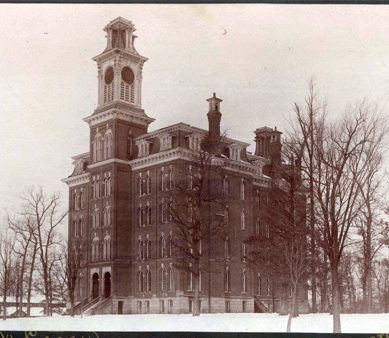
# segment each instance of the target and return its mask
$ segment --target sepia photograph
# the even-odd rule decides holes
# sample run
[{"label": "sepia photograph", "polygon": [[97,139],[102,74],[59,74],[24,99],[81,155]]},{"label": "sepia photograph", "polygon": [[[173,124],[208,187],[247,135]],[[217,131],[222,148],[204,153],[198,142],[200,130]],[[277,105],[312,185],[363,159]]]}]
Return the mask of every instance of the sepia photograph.
[{"label": "sepia photograph", "polygon": [[360,333],[379,338],[389,334],[389,5],[227,4],[4,4],[0,4],[0,198],[0,335],[8,331],[27,331],[25,337],[37,337],[36,331],[59,331],[94,332],[90,337],[99,337],[98,332],[139,332]]}]

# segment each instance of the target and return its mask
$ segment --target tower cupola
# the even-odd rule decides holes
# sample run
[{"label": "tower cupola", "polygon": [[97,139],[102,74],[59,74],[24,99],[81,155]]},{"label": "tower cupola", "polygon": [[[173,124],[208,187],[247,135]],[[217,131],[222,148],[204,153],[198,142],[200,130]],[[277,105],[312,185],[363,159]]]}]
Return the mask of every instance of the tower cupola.
[{"label": "tower cupola", "polygon": [[105,26],[104,31],[106,32],[107,44],[105,50],[93,59],[97,62],[99,87],[98,96],[98,104],[100,108],[115,102],[120,102],[127,103],[137,108],[141,108],[142,79],[142,68],[147,59],[146,57],[140,55],[136,50],[134,46],[134,41],[136,37],[134,33],[136,29],[132,22],[123,18],[118,17]]}]

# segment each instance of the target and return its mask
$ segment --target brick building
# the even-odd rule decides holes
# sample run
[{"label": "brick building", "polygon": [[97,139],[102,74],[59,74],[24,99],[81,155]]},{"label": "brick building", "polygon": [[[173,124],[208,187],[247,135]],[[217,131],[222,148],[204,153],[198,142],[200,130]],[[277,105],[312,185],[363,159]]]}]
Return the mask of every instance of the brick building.
[{"label": "brick building", "polygon": [[[80,240],[87,250],[75,296],[85,310],[95,313],[182,313],[190,311],[193,293],[190,274],[175,267],[170,242],[174,236],[174,226],[164,214],[160,204],[172,202],[174,183],[182,169],[189,171],[203,139],[208,135],[211,141],[220,137],[221,101],[215,94],[208,100],[209,106],[208,117],[209,131],[180,123],[149,132],[148,127],[155,120],[148,116],[142,108],[142,68],[147,59],[139,54],[134,47],[135,29],[131,22],[119,17],[108,24],[104,29],[107,34],[107,46],[103,52],[94,58],[98,69],[98,106],[93,114],[83,119],[90,125],[90,151],[73,157],[75,167],[73,173],[63,181],[69,186],[69,246]],[[246,246],[243,241],[253,233],[264,230],[258,215],[261,202],[274,175],[275,169],[281,162],[281,133],[275,129],[264,127],[255,130],[256,151],[254,155],[245,150],[250,144],[225,137],[222,145],[215,150],[214,155],[223,171],[221,184],[228,185],[227,199],[229,225],[226,230],[226,236],[217,243],[212,243],[213,250],[209,258],[210,269],[200,277],[201,312],[247,312],[280,310],[282,306],[277,291],[272,288],[272,281],[256,267],[249,266],[246,260]]]}]

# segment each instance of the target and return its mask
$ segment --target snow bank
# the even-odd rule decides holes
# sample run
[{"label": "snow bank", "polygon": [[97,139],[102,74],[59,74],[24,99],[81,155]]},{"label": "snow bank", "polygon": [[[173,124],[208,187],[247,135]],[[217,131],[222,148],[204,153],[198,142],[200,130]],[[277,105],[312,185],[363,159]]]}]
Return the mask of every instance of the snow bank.
[{"label": "snow bank", "polygon": [[[0,321],[0,330],[35,330],[64,331],[68,330],[77,331],[198,331],[251,332],[286,332],[287,316],[280,316],[276,314],[260,314],[246,313],[244,314],[202,314],[198,317],[194,317],[188,314],[176,315],[102,315],[77,317],[63,316],[7,319],[6,321]],[[389,332],[389,314],[343,314],[341,317],[343,333],[376,333]],[[292,332],[332,332],[332,317],[327,314],[306,314],[293,319],[292,326]]]}]

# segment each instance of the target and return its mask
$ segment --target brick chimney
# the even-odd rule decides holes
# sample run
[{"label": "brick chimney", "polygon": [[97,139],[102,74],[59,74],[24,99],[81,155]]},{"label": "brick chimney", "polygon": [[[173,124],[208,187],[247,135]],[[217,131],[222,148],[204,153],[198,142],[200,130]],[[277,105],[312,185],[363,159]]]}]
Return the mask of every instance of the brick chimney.
[{"label": "brick chimney", "polygon": [[217,98],[215,93],[213,93],[213,97],[206,100],[209,102],[209,111],[207,115],[208,116],[209,126],[209,133],[210,141],[213,142],[219,142],[220,136],[220,125],[221,117],[220,108],[220,104],[222,101],[221,99]]},{"label": "brick chimney", "polygon": [[264,157],[269,159],[271,163],[271,167],[268,169],[266,174],[272,176],[276,175],[277,169],[281,164],[281,152],[282,148],[281,139],[281,132],[277,130],[277,126],[273,129],[265,126],[266,127],[258,128],[254,132],[256,136],[255,138],[256,144],[255,155]]}]

